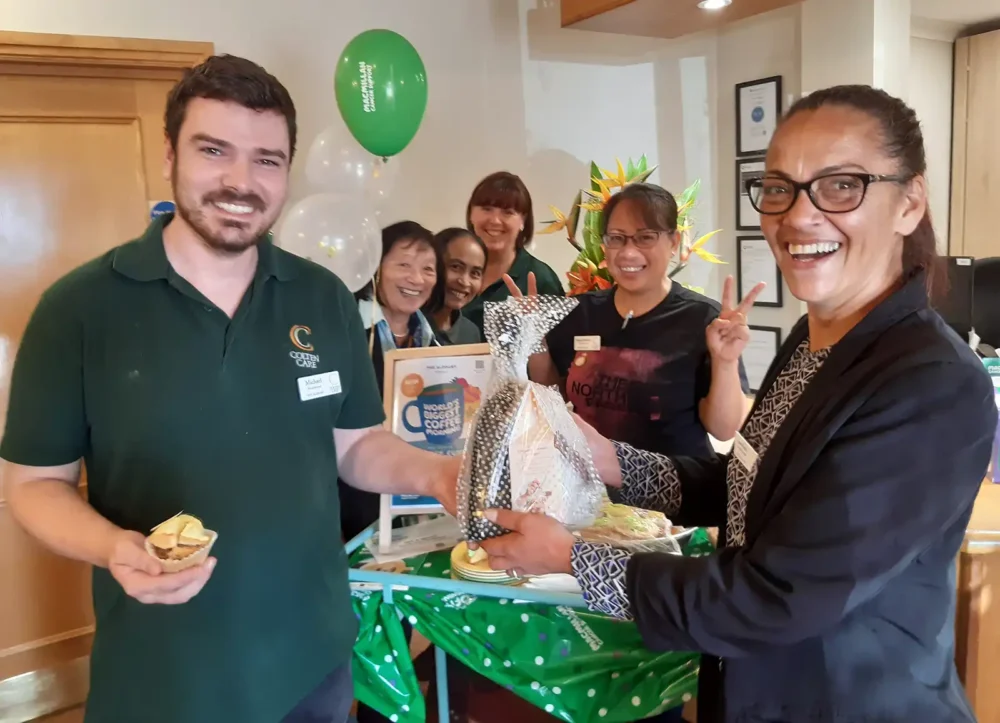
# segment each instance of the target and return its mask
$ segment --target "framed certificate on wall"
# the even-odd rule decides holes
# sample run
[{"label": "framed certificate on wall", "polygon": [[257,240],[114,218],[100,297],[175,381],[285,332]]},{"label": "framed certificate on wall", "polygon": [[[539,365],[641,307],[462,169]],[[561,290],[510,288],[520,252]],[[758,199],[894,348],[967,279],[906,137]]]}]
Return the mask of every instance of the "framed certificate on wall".
[{"label": "framed certificate on wall", "polygon": [[[453,456],[463,452],[472,424],[493,374],[493,363],[488,344],[476,344],[394,350],[386,353],[384,368],[384,403],[387,429],[411,445],[434,453]],[[386,552],[391,540],[391,519],[398,515],[444,512],[443,507],[433,498],[416,495],[381,495],[379,546]]]},{"label": "framed certificate on wall", "polygon": [[767,78],[736,84],[737,156],[747,156],[765,153],[776,128],[782,109],[781,99],[782,91],[782,80],[781,75]]},{"label": "framed certificate on wall", "polygon": [[738,236],[736,249],[737,267],[737,298],[741,298],[759,282],[765,282],[766,286],[754,302],[754,306],[780,308],[783,304],[783,282],[780,269],[764,236]]}]

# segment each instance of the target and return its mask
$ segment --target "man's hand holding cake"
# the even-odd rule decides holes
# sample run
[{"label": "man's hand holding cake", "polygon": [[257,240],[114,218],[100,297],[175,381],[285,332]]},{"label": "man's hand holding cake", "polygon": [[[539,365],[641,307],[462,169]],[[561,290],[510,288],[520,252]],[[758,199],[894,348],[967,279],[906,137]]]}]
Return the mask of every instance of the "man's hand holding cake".
[{"label": "man's hand holding cake", "polygon": [[121,530],[115,535],[107,568],[127,594],[140,602],[150,604],[181,604],[187,602],[201,591],[211,576],[216,564],[216,559],[207,556],[216,538],[216,533],[204,529],[200,521],[192,516],[180,514],[160,524],[146,537],[135,531]]}]

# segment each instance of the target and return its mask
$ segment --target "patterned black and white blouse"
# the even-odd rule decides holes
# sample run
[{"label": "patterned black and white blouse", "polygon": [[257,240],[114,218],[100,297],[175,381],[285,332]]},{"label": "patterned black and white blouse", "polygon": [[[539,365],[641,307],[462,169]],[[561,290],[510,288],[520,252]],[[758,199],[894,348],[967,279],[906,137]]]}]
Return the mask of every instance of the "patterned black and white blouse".
[{"label": "patterned black and white blouse", "polygon": [[[737,547],[745,545],[745,520],[747,500],[755,478],[757,469],[775,433],[828,355],[829,349],[811,352],[808,337],[799,346],[741,432],[759,456],[752,470],[747,470],[733,455],[728,464],[727,545]],[[622,619],[631,619],[631,612],[626,593],[626,568],[632,553],[606,544],[581,542],[575,545],[572,555],[572,566],[589,608]],[[628,445],[615,442],[622,473],[621,502],[632,506],[661,511],[669,517],[675,515],[681,506],[681,485],[673,464],[668,457],[632,448]]]}]

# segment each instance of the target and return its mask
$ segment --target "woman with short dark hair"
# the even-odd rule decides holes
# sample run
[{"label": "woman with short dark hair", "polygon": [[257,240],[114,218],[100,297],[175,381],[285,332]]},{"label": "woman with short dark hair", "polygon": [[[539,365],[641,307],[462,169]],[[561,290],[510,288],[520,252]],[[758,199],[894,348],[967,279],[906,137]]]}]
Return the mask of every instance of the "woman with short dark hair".
[{"label": "woman with short dark hair", "polygon": [[[382,256],[375,281],[355,294],[363,325],[368,334],[372,361],[380,394],[384,394],[384,354],[394,349],[427,347],[438,344],[431,325],[421,311],[435,287],[438,263],[432,233],[417,222],[401,220],[382,229]],[[366,492],[341,482],[340,489],[342,530],[345,540],[350,540],[378,519],[380,496]]]},{"label": "woman with short dark hair", "polygon": [[557,274],[546,264],[531,254],[525,247],[533,238],[534,222],[532,199],[520,177],[508,172],[495,172],[478,183],[468,200],[466,216],[467,228],[484,241],[489,253],[488,263],[483,276],[483,290],[463,310],[464,315],[483,331],[483,304],[488,301],[503,301],[509,294],[503,280],[505,274],[510,276],[521,291],[527,293],[529,275],[534,275],[540,294],[564,295],[563,286]]},{"label": "woman with short dark hair", "polygon": [[[612,288],[579,295],[579,305],[547,337],[548,352],[534,356],[530,364],[531,378],[544,384],[560,384],[576,412],[601,432],[645,450],[666,454],[705,457],[712,455],[709,434],[723,441],[732,439],[746,414],[748,386],[739,355],[743,348],[720,344],[720,304],[670,279],[668,272],[680,244],[677,204],[672,194],[659,186],[645,183],[629,185],[608,200],[603,212],[603,235],[607,266],[616,283]],[[724,294],[732,295],[732,279],[728,279]]]}]

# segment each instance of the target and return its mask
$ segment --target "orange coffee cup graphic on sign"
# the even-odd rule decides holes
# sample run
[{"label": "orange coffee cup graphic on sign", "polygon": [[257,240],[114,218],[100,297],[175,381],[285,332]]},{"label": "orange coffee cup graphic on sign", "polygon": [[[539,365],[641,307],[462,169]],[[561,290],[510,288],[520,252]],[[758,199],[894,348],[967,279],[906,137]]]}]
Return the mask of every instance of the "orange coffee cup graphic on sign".
[{"label": "orange coffee cup graphic on sign", "polygon": [[423,378],[418,373],[412,373],[405,376],[401,382],[400,387],[400,391],[403,396],[410,398],[416,398],[423,390],[425,386]]}]

